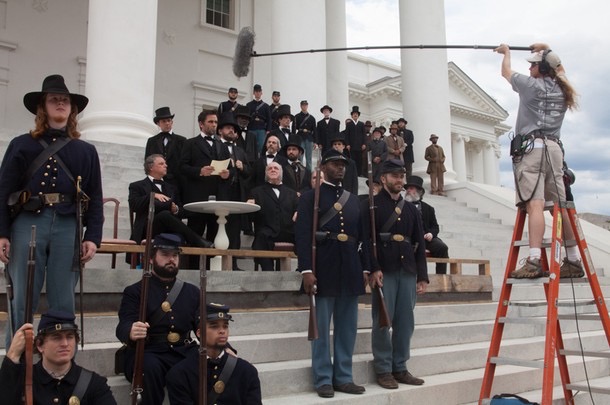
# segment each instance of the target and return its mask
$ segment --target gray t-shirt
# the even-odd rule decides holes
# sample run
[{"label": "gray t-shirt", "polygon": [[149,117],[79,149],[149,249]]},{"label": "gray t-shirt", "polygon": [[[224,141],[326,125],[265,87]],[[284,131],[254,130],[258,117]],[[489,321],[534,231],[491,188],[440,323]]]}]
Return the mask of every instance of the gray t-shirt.
[{"label": "gray t-shirt", "polygon": [[526,135],[534,131],[540,131],[546,135],[550,135],[560,138],[560,132],[562,123],[567,109],[563,93],[555,80],[549,77],[539,78],[535,78],[515,72],[511,77],[511,83],[514,91],[519,93],[520,102],[516,124],[516,133]]}]

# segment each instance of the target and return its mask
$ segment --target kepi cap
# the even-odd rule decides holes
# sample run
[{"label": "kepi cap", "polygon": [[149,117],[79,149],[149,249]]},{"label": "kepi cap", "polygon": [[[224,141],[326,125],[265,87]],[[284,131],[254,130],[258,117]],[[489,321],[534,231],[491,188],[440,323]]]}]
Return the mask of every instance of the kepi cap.
[{"label": "kepi cap", "polygon": [[38,335],[63,331],[78,331],[78,327],[75,323],[75,315],[69,312],[56,310],[49,310],[48,312],[42,315],[38,327]]},{"label": "kepi cap", "polygon": [[402,161],[398,159],[388,159],[382,163],[379,169],[379,175],[390,173],[406,173],[406,170]]},{"label": "kepi cap", "polygon": [[152,247],[156,249],[166,250],[179,251],[182,244],[182,237],[176,234],[166,233],[162,233],[155,236],[153,242]]}]

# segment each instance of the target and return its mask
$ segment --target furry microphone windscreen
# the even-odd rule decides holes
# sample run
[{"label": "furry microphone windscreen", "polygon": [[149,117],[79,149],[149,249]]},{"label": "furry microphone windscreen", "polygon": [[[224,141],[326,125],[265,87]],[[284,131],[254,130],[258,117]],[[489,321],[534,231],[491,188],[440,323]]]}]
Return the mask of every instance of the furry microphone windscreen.
[{"label": "furry microphone windscreen", "polygon": [[233,72],[237,78],[248,76],[255,38],[255,34],[251,27],[243,27],[238,35],[233,62]]}]

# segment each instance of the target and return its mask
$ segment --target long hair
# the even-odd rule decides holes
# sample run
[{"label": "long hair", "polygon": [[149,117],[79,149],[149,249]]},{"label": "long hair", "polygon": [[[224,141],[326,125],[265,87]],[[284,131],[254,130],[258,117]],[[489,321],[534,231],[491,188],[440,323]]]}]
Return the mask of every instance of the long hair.
[{"label": "long hair", "polygon": [[557,74],[555,70],[551,68],[549,75],[555,80],[562,91],[566,105],[569,110],[573,110],[578,108],[578,104],[576,100],[578,95],[564,73]]},{"label": "long hair", "polygon": [[[29,132],[34,138],[38,138],[49,129],[48,120],[48,115],[45,108],[46,99],[48,94],[46,92],[40,99],[37,109],[37,113],[35,119],[35,128]],[[77,129],[77,122],[78,108],[75,103],[71,99],[71,112],[68,118],[66,128],[66,132],[71,139],[76,139],[80,138],[80,133]]]}]

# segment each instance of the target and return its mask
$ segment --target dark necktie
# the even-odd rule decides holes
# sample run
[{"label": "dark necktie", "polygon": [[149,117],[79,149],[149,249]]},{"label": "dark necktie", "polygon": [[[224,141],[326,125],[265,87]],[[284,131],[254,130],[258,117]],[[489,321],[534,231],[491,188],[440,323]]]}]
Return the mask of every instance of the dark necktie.
[{"label": "dark necktie", "polygon": [[292,165],[293,170],[294,170],[297,188],[297,189],[300,188],[301,179],[300,176],[300,171],[297,162],[293,162]]},{"label": "dark necktie", "polygon": [[157,188],[161,190],[162,193],[163,191],[163,180],[157,179],[153,179],[153,183],[158,186]]},{"label": "dark necktie", "polygon": [[269,154],[267,154],[266,157],[270,159],[274,159],[275,155]]}]

